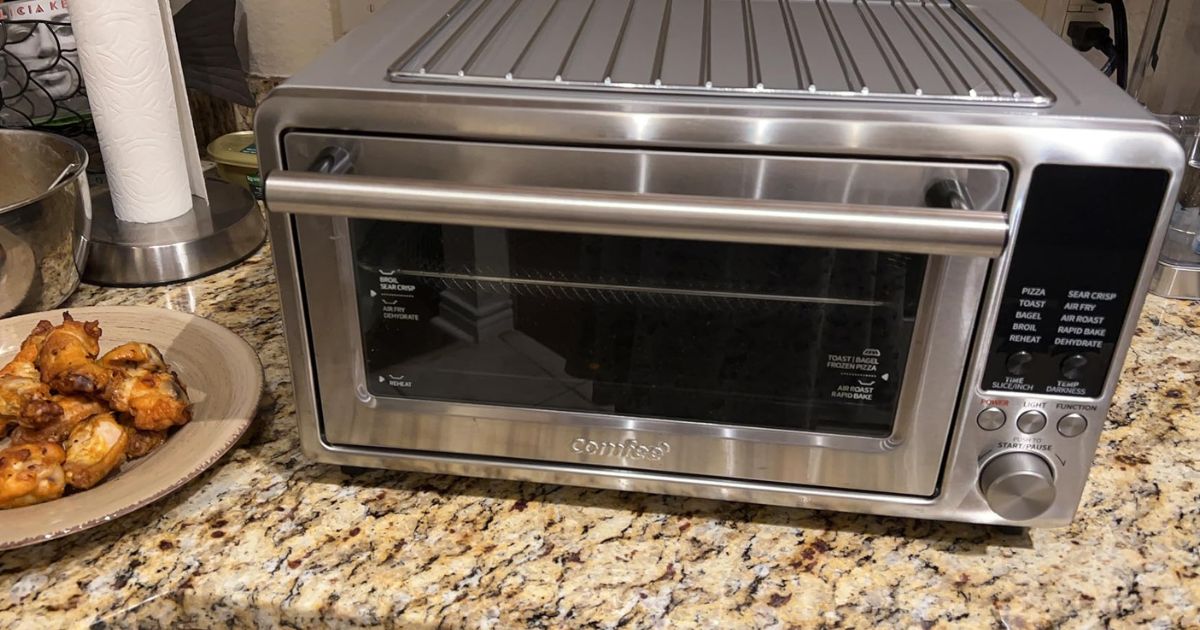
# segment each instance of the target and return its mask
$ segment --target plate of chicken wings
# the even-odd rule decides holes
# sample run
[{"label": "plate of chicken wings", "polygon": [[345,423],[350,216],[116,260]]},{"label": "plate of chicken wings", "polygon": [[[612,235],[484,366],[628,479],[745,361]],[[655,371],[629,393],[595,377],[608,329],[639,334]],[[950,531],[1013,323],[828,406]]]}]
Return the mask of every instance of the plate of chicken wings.
[{"label": "plate of chicken wings", "polygon": [[233,447],[253,421],[262,387],[262,369],[254,350],[231,330],[191,314],[146,307],[115,306],[82,308],[36,314],[0,320],[0,549],[14,548],[68,535],[109,521],[168,495],[202,473]]}]

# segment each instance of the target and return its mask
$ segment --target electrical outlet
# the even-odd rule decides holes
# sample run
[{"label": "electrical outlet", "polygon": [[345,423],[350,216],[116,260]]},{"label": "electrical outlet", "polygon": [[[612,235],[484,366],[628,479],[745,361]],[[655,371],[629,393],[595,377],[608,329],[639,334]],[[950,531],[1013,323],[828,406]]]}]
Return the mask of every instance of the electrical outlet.
[{"label": "electrical outlet", "polygon": [[[1090,0],[1042,0],[1033,4],[1040,4],[1042,8],[1040,15],[1046,25],[1065,39],[1070,22],[1078,21],[1098,21],[1112,27],[1111,14],[1109,7]],[[1026,5],[1031,11],[1035,9],[1027,1]]]},{"label": "electrical outlet", "polygon": [[[1067,34],[1072,23],[1079,22],[1098,22],[1108,27],[1113,33],[1114,25],[1110,6],[1106,4],[1099,4],[1090,0],[1068,0],[1059,32],[1064,39],[1068,39]],[[1091,63],[1098,68],[1102,67],[1107,59],[1103,53],[1094,49],[1081,54]]]},{"label": "electrical outlet", "polygon": [[340,37],[359,25],[388,3],[389,0],[334,0],[336,4],[335,14],[338,19],[335,28],[335,37]]},{"label": "electrical outlet", "polygon": [[1070,0],[1067,4],[1062,21],[1058,29],[1061,36],[1065,37],[1071,23],[1092,21],[1101,23],[1112,29],[1113,23],[1110,6],[1086,0]]}]

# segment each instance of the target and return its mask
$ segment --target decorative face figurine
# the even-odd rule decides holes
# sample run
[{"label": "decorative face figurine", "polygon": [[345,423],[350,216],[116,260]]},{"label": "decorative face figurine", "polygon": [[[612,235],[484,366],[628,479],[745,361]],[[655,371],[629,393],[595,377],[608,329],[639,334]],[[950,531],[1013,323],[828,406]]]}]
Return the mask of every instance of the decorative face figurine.
[{"label": "decorative face figurine", "polygon": [[82,96],[78,54],[75,38],[68,14],[64,12],[57,15],[39,15],[37,19],[25,19],[5,4],[21,5],[12,3],[0,4],[0,12],[5,12],[8,19],[0,19],[0,94],[3,98],[0,123],[15,118],[24,118],[29,124],[43,124],[70,118],[86,112],[86,101]]},{"label": "decorative face figurine", "polygon": [[52,99],[63,99],[71,95],[79,86],[78,57],[74,34],[67,15],[60,15],[49,21],[15,21],[6,25],[5,50],[14,57],[24,63],[26,71],[46,90]]}]

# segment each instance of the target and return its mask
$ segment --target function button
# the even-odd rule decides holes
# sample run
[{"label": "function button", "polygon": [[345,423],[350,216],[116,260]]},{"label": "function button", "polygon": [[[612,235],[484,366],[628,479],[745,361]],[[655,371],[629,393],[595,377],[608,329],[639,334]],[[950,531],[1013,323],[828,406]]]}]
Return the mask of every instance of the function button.
[{"label": "function button", "polygon": [[1006,420],[1006,415],[1003,410],[995,407],[991,407],[981,411],[977,417],[977,422],[980,428],[989,431],[997,430],[1005,424]]},{"label": "function button", "polygon": [[1018,417],[1016,423],[1019,430],[1024,433],[1029,434],[1033,434],[1042,430],[1046,425],[1047,419],[1044,413],[1034,410],[1022,412]]},{"label": "function button", "polygon": [[1085,369],[1088,363],[1088,358],[1082,355],[1076,354],[1067,357],[1060,363],[1060,372],[1063,377],[1072,380],[1079,380],[1084,374]]},{"label": "function button", "polygon": [[1066,437],[1075,437],[1083,433],[1087,427],[1087,421],[1085,417],[1077,413],[1072,413],[1062,417],[1057,424],[1057,429],[1060,434]]},{"label": "function button", "polygon": [[1018,351],[1008,356],[1006,363],[1006,367],[1009,374],[1017,376],[1025,375],[1034,359],[1033,355],[1026,351]]}]

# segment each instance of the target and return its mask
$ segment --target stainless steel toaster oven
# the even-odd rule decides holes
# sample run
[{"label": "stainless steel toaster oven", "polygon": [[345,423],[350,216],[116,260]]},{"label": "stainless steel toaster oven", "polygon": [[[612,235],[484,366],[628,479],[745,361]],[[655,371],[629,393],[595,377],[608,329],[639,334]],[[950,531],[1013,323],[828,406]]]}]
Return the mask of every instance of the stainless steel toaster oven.
[{"label": "stainless steel toaster oven", "polygon": [[1079,503],[1184,159],[1171,135],[1013,0],[397,0],[272,94],[259,110],[257,128],[304,450],[319,461],[983,523],[1048,526],[1069,523]]}]

